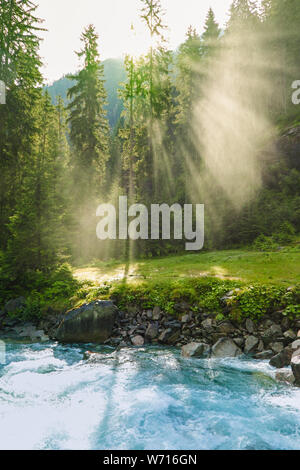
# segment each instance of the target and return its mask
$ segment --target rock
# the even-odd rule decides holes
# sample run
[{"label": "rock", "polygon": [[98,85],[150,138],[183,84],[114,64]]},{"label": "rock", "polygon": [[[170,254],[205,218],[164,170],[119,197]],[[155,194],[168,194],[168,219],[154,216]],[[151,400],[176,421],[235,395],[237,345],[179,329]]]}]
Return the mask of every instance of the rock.
[{"label": "rock", "polygon": [[222,323],[218,325],[218,332],[223,334],[224,335],[225,335],[236,332],[235,331],[235,329],[233,325],[229,322],[222,322]]},{"label": "rock", "polygon": [[86,304],[81,307],[67,313],[56,332],[56,337],[58,341],[70,343],[104,343],[111,335],[116,317],[117,313],[117,307],[110,301],[96,301],[89,304]]},{"label": "rock", "polygon": [[159,307],[157,306],[155,307],[154,307],[152,315],[152,319],[155,321],[159,321],[161,317],[161,311]]},{"label": "rock", "polygon": [[213,346],[212,351],[212,356],[215,357],[235,357],[241,354],[242,354],[242,352],[240,348],[236,345],[232,339],[228,338],[222,338],[217,341],[217,343]]},{"label": "rock", "polygon": [[167,328],[169,329],[165,329],[160,335],[158,339],[159,341],[160,342],[164,344],[170,344],[168,345],[176,344],[176,343],[180,337],[180,329],[173,330],[172,328]]},{"label": "rock", "polygon": [[131,339],[132,345],[135,346],[143,346],[144,344],[144,338],[142,336],[138,335],[137,335],[132,338]]},{"label": "rock", "polygon": [[264,323],[264,328],[269,328],[275,325],[273,321],[269,319],[267,319]]},{"label": "rock", "polygon": [[298,339],[300,336],[300,329],[297,334]]},{"label": "rock", "polygon": [[237,337],[239,338],[234,338],[234,342],[236,343],[238,347],[242,347],[244,345],[245,341],[243,337]]},{"label": "rock", "polygon": [[40,340],[41,342],[45,342],[49,341],[49,337],[47,336],[43,330],[37,330],[30,336],[31,340]]},{"label": "rock", "polygon": [[257,346],[259,342],[259,340],[257,337],[253,336],[249,336],[246,338],[244,350],[245,354],[248,354],[254,351]]},{"label": "rock", "polygon": [[185,323],[184,324],[189,322],[190,321],[190,317],[187,313],[186,315],[182,316],[181,321],[181,323]]},{"label": "rock", "polygon": [[145,335],[146,339],[151,340],[152,340],[158,337],[158,327],[154,324],[150,324],[147,329]]},{"label": "rock", "polygon": [[294,350],[298,350],[296,349],[300,348],[300,339],[295,341],[294,341],[291,346],[291,348]]},{"label": "rock", "polygon": [[245,325],[247,330],[251,335],[254,331],[254,324],[252,320],[251,319],[247,319],[246,322],[247,323]]},{"label": "rock", "polygon": [[281,325],[277,325],[275,324],[271,326],[268,331],[269,331],[270,336],[275,337],[282,336],[282,330],[280,326]]},{"label": "rock", "polygon": [[295,384],[299,386],[300,384],[300,356],[294,356],[296,357],[292,357],[291,362],[292,371],[295,378]]},{"label": "rock", "polygon": [[5,304],[4,311],[5,314],[14,314],[21,310],[25,307],[26,303],[26,299],[23,297],[18,297],[20,298],[12,299]]},{"label": "rock", "polygon": [[284,334],[283,336],[287,339],[292,341],[296,339],[297,337],[297,336],[293,330],[287,330]]},{"label": "rock", "polygon": [[264,345],[262,340],[260,340],[258,346],[257,345],[257,350],[258,352],[262,352],[264,349]]},{"label": "rock", "polygon": [[263,337],[264,343],[268,344],[277,337],[282,336],[282,330],[280,326],[275,324],[273,324],[264,332]]},{"label": "rock", "polygon": [[287,366],[290,364],[292,356],[292,349],[290,348],[286,348],[271,358],[270,362],[268,363],[272,366],[278,368],[282,368]]},{"label": "rock", "polygon": [[207,344],[203,343],[199,343],[193,342],[182,347],[181,351],[183,356],[186,357],[205,357],[209,354],[210,350],[210,348]]},{"label": "rock", "polygon": [[176,320],[168,320],[170,321],[166,321],[165,324],[166,327],[169,328],[181,329],[181,323]]},{"label": "rock", "polygon": [[273,353],[280,353],[284,348],[284,344],[281,342],[275,342],[270,344],[271,349],[275,352]]},{"label": "rock", "polygon": [[274,354],[272,350],[266,350],[261,352],[260,352],[255,355],[255,359],[262,360],[266,360],[272,358]]},{"label": "rock", "polygon": [[292,350],[293,351],[292,356],[293,357],[300,356],[300,348],[294,351]]},{"label": "rock", "polygon": [[282,320],[281,325],[284,330],[287,330],[288,329],[290,325],[290,321],[288,317],[284,317]]},{"label": "rock", "polygon": [[275,377],[277,381],[290,384],[293,385],[295,382],[295,377],[292,371],[287,369],[277,370]]},{"label": "rock", "polygon": [[153,314],[152,310],[147,310],[146,315],[149,320],[151,320],[153,318]]},{"label": "rock", "polygon": [[187,302],[183,301],[181,302],[180,302],[174,305],[175,310],[183,313],[184,312],[188,311],[190,310],[190,306]]},{"label": "rock", "polygon": [[180,330],[172,330],[172,333],[167,340],[167,344],[169,345],[173,345],[176,344],[176,343],[180,337]]},{"label": "rock", "polygon": [[213,324],[213,322],[211,318],[208,318],[204,320],[201,324],[203,329],[208,330],[210,330],[212,328]]}]

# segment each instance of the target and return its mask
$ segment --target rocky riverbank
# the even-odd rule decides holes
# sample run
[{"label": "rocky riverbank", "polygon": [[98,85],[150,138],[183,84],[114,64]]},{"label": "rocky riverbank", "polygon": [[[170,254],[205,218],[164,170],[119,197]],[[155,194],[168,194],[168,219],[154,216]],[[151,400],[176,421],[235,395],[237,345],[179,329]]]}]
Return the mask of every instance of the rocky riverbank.
[{"label": "rocky riverbank", "polygon": [[[249,355],[259,360],[269,359],[272,366],[278,369],[277,379],[300,386],[300,320],[287,318],[281,311],[276,311],[255,322],[248,318],[240,322],[230,321],[212,313],[205,312],[198,309],[195,313],[186,302],[177,303],[177,315],[168,315],[158,307],[145,310],[132,304],[123,310],[118,309],[112,301],[97,301],[86,304],[63,315],[58,315],[51,312],[40,321],[33,323],[20,323],[15,314],[25,305],[25,299],[21,298],[9,301],[0,313],[0,339],[10,338],[15,340],[39,342],[39,341],[58,340],[62,342],[107,344],[119,348],[131,346],[140,347],[149,344],[160,344],[182,348],[182,354],[187,357],[234,357],[244,354]],[[230,292],[224,300],[224,306],[230,297]]]}]

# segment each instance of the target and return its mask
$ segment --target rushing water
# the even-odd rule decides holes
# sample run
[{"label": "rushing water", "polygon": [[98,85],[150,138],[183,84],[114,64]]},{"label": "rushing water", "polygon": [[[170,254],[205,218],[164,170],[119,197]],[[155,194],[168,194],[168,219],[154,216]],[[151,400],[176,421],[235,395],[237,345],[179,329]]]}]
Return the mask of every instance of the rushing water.
[{"label": "rushing water", "polygon": [[300,449],[300,390],[276,383],[272,377],[273,372],[266,362],[257,362],[245,359],[227,359],[217,360],[183,359],[177,350],[160,348],[124,349],[117,351],[107,348],[98,348],[100,354],[98,363],[89,363],[82,357],[87,348],[62,346],[53,343],[44,345],[7,344],[7,363],[0,367],[0,449],[169,449]]}]

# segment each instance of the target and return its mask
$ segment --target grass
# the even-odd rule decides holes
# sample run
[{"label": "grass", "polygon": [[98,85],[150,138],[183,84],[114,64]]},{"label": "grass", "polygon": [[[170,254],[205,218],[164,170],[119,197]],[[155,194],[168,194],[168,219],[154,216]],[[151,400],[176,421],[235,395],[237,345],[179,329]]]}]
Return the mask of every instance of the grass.
[{"label": "grass", "polygon": [[88,280],[99,283],[119,281],[125,278],[127,282],[136,283],[140,281],[149,281],[158,282],[162,280],[174,280],[187,278],[208,276],[227,280],[237,280],[247,283],[259,283],[281,285],[286,287],[300,283],[300,251],[257,252],[242,250],[226,250],[214,252],[206,252],[161,258],[135,261],[131,263],[125,277],[126,267],[125,263],[117,261],[102,262],[98,261],[83,267],[74,268],[74,276],[80,280]]}]

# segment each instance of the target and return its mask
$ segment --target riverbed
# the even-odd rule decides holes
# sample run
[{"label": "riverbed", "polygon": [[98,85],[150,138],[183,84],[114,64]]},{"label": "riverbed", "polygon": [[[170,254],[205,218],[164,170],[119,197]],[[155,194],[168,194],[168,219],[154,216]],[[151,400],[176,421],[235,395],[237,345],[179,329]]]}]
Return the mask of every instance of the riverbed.
[{"label": "riverbed", "polygon": [[205,359],[183,359],[177,349],[160,347],[126,348],[117,351],[108,347],[97,347],[97,363],[84,360],[85,351],[92,349],[92,345],[80,346],[76,345],[66,346],[55,343],[39,344],[24,344],[6,343],[6,363],[0,366],[0,449],[152,449],[184,450],[198,449],[300,449],[300,390],[274,381],[274,371],[266,361],[256,361],[249,358]]}]

